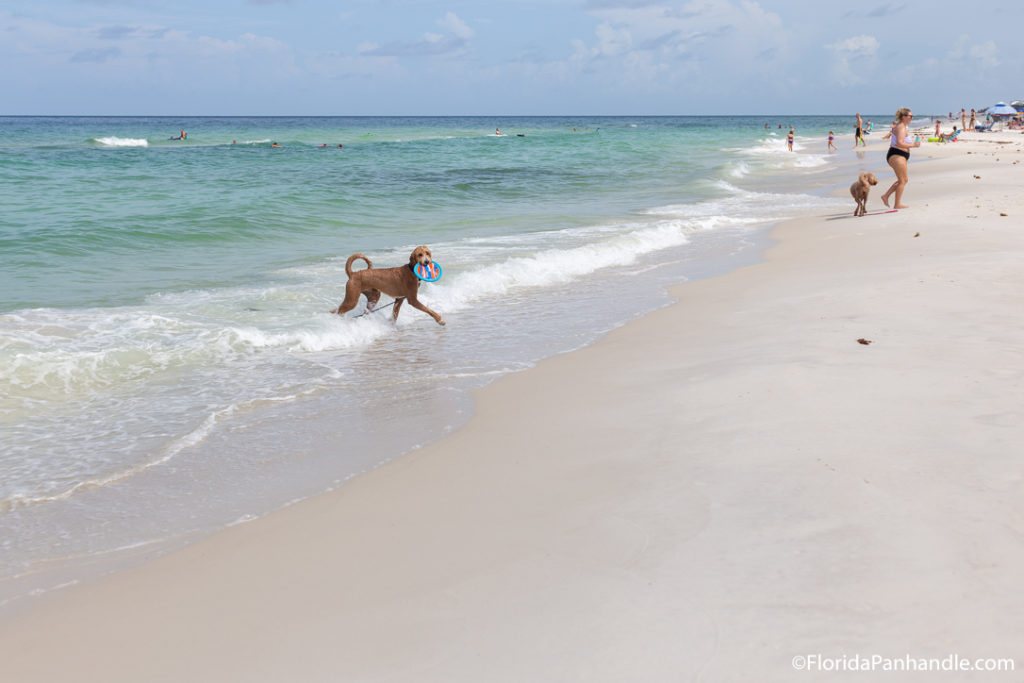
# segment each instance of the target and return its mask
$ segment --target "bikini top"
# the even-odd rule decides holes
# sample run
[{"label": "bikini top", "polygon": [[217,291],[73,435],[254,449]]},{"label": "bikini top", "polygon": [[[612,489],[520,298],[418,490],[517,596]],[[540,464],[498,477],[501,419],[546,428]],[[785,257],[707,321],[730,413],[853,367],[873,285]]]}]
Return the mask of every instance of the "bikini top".
[{"label": "bikini top", "polygon": [[[897,145],[895,132],[890,133],[890,147],[896,147]],[[903,139],[903,144],[908,144],[908,145],[913,143],[912,137],[908,135]]]}]

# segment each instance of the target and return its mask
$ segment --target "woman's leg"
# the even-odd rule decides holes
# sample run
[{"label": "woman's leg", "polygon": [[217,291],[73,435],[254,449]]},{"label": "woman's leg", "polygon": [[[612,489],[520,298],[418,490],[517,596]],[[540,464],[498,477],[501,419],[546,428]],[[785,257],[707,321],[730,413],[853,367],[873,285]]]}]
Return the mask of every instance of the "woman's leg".
[{"label": "woman's leg", "polygon": [[897,155],[893,155],[888,159],[888,163],[894,171],[896,175],[896,180],[886,191],[881,198],[883,203],[887,208],[889,205],[888,198],[895,193],[895,208],[909,208],[901,204],[901,200],[904,187],[908,181],[907,164],[907,160],[901,156]]},{"label": "woman's leg", "polygon": [[901,209],[910,207],[902,204],[902,197],[905,187],[909,180],[908,169],[908,160],[902,157],[893,157],[897,162],[893,167],[897,175],[897,186],[895,192],[895,201],[894,208]]}]

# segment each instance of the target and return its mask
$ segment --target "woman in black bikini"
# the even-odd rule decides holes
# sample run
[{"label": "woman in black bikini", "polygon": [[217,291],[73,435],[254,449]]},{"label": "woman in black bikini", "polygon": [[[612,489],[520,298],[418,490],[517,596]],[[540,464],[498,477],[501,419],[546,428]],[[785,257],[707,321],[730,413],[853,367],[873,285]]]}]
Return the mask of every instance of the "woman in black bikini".
[{"label": "woman in black bikini", "polygon": [[895,192],[895,209],[910,208],[901,203],[902,195],[909,178],[908,174],[909,150],[920,146],[920,141],[914,142],[909,135],[907,128],[914,116],[908,108],[901,108],[896,113],[896,122],[890,135],[890,146],[887,156],[887,162],[896,174],[896,180],[888,190],[881,197],[883,204],[888,207],[888,198]]}]

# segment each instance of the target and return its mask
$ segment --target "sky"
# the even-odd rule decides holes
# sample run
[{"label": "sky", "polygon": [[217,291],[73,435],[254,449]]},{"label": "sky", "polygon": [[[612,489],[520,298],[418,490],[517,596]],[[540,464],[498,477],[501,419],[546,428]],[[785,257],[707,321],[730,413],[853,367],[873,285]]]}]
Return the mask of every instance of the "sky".
[{"label": "sky", "polygon": [[983,107],[1024,97],[1024,52],[1021,48],[1024,3],[1001,0],[979,3],[797,0],[177,0],[0,0],[0,114],[119,115],[656,115],[889,113],[904,105],[921,114]]}]

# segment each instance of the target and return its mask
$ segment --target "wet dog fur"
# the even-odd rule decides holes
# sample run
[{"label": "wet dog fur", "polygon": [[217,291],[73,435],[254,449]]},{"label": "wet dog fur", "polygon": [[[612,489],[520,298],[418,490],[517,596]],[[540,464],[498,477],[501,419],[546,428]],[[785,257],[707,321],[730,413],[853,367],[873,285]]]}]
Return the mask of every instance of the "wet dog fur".
[{"label": "wet dog fur", "polygon": [[[420,302],[417,297],[420,281],[412,270],[419,264],[428,264],[432,262],[432,253],[427,246],[417,246],[411,254],[408,265],[383,269],[373,268],[372,262],[363,254],[353,254],[347,260],[345,269],[349,279],[346,285],[346,292],[343,302],[331,313],[343,314],[353,309],[358,303],[360,295],[367,296],[367,312],[372,311],[383,293],[395,298],[393,313],[393,320],[397,320],[403,302],[408,301],[411,306],[428,314],[440,325],[446,325],[441,316]],[[353,263],[359,259],[363,260],[368,264],[366,269],[353,271]]]}]

